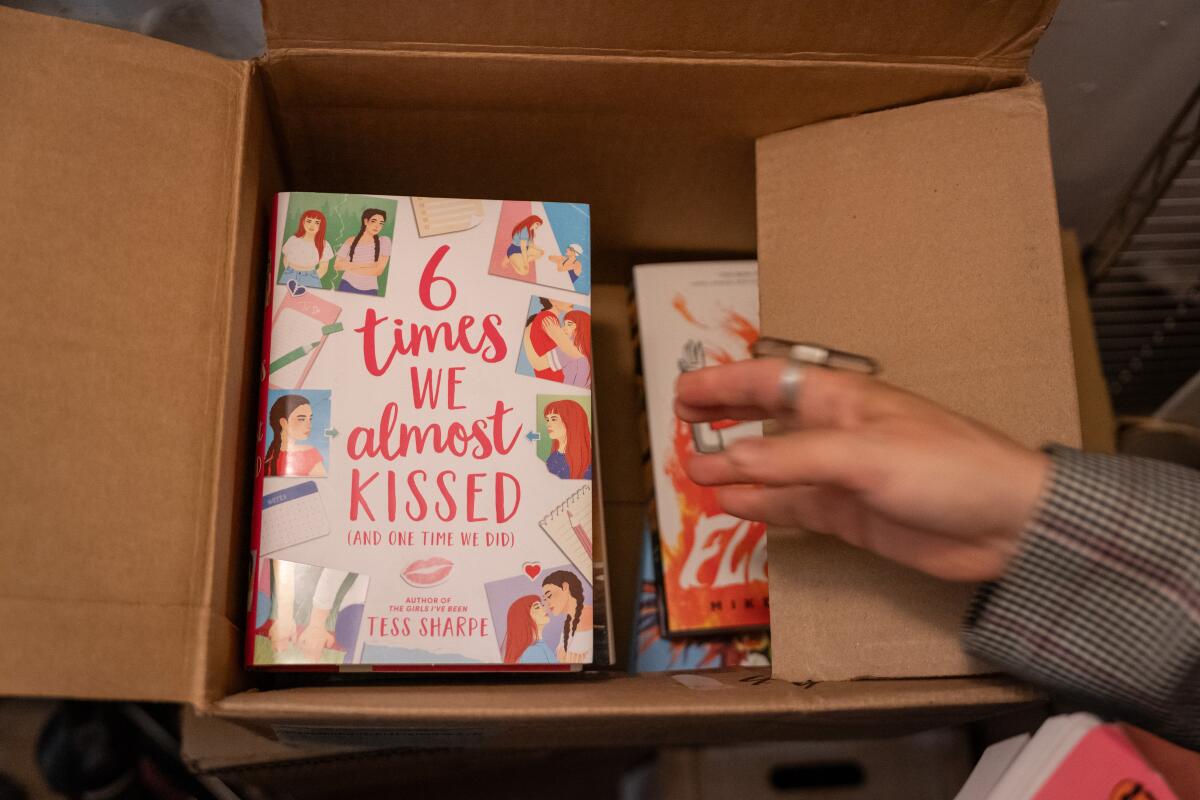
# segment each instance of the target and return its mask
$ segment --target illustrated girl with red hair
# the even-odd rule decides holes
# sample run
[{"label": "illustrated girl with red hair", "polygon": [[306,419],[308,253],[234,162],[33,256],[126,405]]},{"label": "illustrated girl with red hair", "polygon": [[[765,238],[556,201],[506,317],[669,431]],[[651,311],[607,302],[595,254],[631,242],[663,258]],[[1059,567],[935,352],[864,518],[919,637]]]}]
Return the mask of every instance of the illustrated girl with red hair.
[{"label": "illustrated girl with red hair", "polygon": [[550,616],[543,603],[542,598],[535,595],[528,595],[517,598],[510,606],[507,616],[507,626],[502,648],[503,664],[552,664],[558,662],[557,654],[542,639],[542,632],[550,620]]},{"label": "illustrated girl with red hair", "polygon": [[585,311],[574,309],[565,313],[561,324],[556,316],[547,316],[542,319],[541,326],[546,335],[555,345],[558,363],[562,374],[561,382],[582,388],[590,388],[591,384],[590,364],[592,351],[591,344],[590,315]]},{"label": "illustrated girl with red hair", "polygon": [[590,425],[587,413],[577,400],[561,399],[546,404],[544,411],[547,432],[551,440],[551,452],[546,461],[547,469],[561,479],[581,479],[590,480],[592,476],[592,446]]},{"label": "illustrated girl with red hair", "polygon": [[522,345],[535,377],[562,383],[565,379],[555,340],[547,332],[547,323],[557,328],[561,327],[560,317],[573,310],[573,303],[545,297],[538,298],[541,308],[527,319],[522,336]]},{"label": "illustrated girl with red hair", "polygon": [[535,232],[544,222],[540,216],[531,215],[517,223],[512,232],[512,242],[507,249],[506,256],[504,262],[520,275],[528,275],[538,258],[544,255],[544,251],[536,246],[534,240]]},{"label": "illustrated girl with red hair", "polygon": [[279,283],[286,284],[293,280],[299,285],[311,288],[322,288],[322,279],[328,271],[330,262],[334,257],[333,249],[325,239],[327,221],[325,217],[319,210],[310,209],[302,213],[295,233],[283,243],[281,260],[284,268]]}]

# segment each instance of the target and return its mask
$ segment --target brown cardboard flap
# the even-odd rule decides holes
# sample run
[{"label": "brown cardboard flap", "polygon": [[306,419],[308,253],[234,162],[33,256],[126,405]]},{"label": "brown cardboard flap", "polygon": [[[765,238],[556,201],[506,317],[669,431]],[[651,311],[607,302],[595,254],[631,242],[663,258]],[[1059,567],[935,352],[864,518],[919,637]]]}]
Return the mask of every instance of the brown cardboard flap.
[{"label": "brown cardboard flap", "polygon": [[762,672],[739,670],[676,675],[604,676],[597,674],[523,680],[481,679],[443,674],[435,677],[407,676],[403,684],[316,687],[241,693],[221,700],[210,709],[215,717],[250,723],[275,734],[309,734],[309,741],[399,747],[462,746],[522,747],[644,745],[873,736],[904,733],[967,721],[1038,702],[1041,695],[1030,687],[1004,678],[985,678],[820,684],[807,688],[781,680],[771,680]]},{"label": "brown cardboard flap", "polygon": [[269,50],[297,47],[439,47],[463,49],[502,49],[525,52],[607,52],[616,53],[824,57],[842,60],[918,60],[1025,67],[1033,46],[1052,16],[1056,0],[1005,0],[987,3],[956,0],[899,0],[847,3],[842,0],[745,0],[736,4],[682,0],[648,3],[631,0],[570,0],[560,3],[532,3],[515,0],[442,3],[370,0],[330,3],[319,0],[265,0],[263,9]]},{"label": "brown cardboard flap", "polygon": [[754,190],[754,138],[833,117],[1013,85],[1023,80],[1024,71],[938,65],[837,64],[820,62],[655,59],[622,57],[310,50],[271,55],[264,68],[278,103],[280,134],[297,186],[337,186],[340,191],[444,196],[572,198],[590,204],[597,224],[593,241],[598,280],[627,281],[629,264],[666,254],[753,255],[755,244]]},{"label": "brown cardboard flap", "polygon": [[[1051,440],[1078,443],[1079,423],[1045,115],[1040,88],[1028,86],[823,123],[766,137],[758,142],[758,223],[762,333],[819,343],[876,357],[884,367],[884,378],[994,426],[1031,446]],[[958,649],[957,632],[967,588],[940,583],[825,538],[806,541],[785,531],[771,532],[773,658],[776,674],[793,680],[945,675],[975,671]]]},{"label": "brown cardboard flap", "polygon": [[216,477],[232,438],[221,426],[226,409],[233,249],[243,105],[252,68],[136,35],[0,8],[0,101],[7,121],[0,129],[0,219],[4,219],[7,285],[0,321],[0,399],[8,410],[5,480],[0,483],[0,611],[6,638],[0,650],[0,693],[180,701],[201,697],[209,642],[228,642],[233,628],[210,610],[214,549],[210,540],[230,502]]}]

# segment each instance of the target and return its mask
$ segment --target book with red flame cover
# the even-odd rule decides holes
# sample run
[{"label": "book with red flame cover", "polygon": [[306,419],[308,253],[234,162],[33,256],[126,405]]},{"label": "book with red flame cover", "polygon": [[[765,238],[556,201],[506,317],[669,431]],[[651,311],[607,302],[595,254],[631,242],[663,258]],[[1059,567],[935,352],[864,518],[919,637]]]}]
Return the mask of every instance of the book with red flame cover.
[{"label": "book with red flame cover", "polygon": [[634,271],[634,290],[656,509],[657,547],[662,589],[665,636],[768,627],[769,619],[765,525],[737,519],[721,512],[713,490],[691,482],[683,467],[694,454],[696,438],[713,446],[762,433],[761,422],[690,426],[675,418],[673,407],[674,384],[679,372],[747,358],[758,333],[757,265],[753,261],[638,265]]},{"label": "book with red flame cover", "polygon": [[591,265],[589,208],[584,204],[291,192],[276,197],[264,340],[246,663],[255,668],[399,671],[411,669],[573,671],[593,662],[596,630],[592,535],[593,448],[590,299]]}]

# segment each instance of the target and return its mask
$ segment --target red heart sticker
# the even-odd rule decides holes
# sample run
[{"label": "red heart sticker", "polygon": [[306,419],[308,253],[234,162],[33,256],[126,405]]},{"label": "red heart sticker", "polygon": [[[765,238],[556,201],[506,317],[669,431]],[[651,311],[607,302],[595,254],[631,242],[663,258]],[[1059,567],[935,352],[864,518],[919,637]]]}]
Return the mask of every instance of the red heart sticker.
[{"label": "red heart sticker", "polygon": [[531,580],[535,580],[542,570],[540,563],[528,562],[523,567],[525,573],[529,578]]}]

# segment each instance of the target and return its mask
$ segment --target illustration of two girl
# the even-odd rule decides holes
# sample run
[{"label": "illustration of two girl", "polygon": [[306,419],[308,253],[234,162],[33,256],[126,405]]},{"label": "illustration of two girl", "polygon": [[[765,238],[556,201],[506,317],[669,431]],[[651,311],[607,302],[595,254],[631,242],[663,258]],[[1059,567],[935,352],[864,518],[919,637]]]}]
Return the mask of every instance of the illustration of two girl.
[{"label": "illustration of two girl", "polygon": [[[594,647],[593,607],[586,604],[582,581],[572,571],[558,570],[547,575],[542,581],[542,596],[528,595],[520,597],[510,605],[507,617],[507,629],[502,649],[504,664],[591,663]],[[554,650],[542,639],[542,633],[552,616],[565,616],[562,641]]]},{"label": "illustration of two girl", "polygon": [[[351,293],[377,296],[379,292],[379,277],[386,268],[390,257],[391,239],[380,234],[388,217],[384,209],[366,208],[360,216],[360,229],[356,236],[348,237],[337,252],[334,270],[343,274],[337,290]],[[301,214],[297,230],[283,245],[281,258],[284,269],[279,282],[285,284],[293,280],[297,285],[311,288],[323,288],[322,281],[329,271],[329,262],[335,259],[334,252],[325,238],[327,222],[323,213],[313,208]]]},{"label": "illustration of two girl", "polygon": [[317,448],[303,442],[311,435],[313,416],[312,405],[306,397],[296,394],[288,394],[280,397],[272,404],[268,417],[273,437],[267,449],[264,461],[264,475],[269,476],[301,476],[324,477],[326,473],[321,454]]},{"label": "illustration of two girl", "polygon": [[539,299],[543,309],[527,319],[522,338],[523,349],[536,377],[584,388],[590,388],[592,347],[590,316],[586,311],[575,309],[572,303],[543,297]]},{"label": "illustration of two girl", "polygon": [[561,479],[579,479],[590,480],[592,476],[592,441],[589,418],[583,407],[576,400],[560,399],[547,403],[543,412],[548,436],[551,440],[551,451],[546,460],[547,469]]}]

